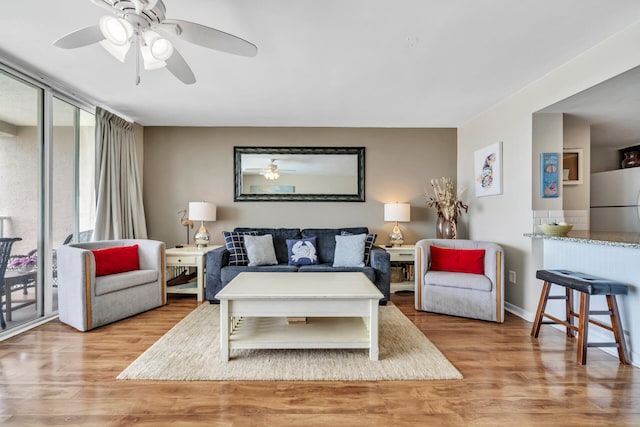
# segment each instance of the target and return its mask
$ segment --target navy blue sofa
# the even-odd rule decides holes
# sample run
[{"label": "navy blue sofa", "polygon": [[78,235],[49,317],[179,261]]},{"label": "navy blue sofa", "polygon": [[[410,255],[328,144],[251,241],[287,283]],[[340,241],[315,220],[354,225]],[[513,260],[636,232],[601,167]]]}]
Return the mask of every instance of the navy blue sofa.
[{"label": "navy blue sofa", "polygon": [[[333,267],[333,263],[335,248],[335,236],[345,232],[356,234],[368,233],[368,227],[353,227],[351,228],[325,228],[311,229],[285,228],[236,228],[234,232],[242,232],[255,231],[262,235],[270,233],[273,237],[275,253],[279,264],[262,266],[241,266],[229,265],[229,251],[224,247],[218,248],[207,253],[206,264],[206,298],[212,303],[219,303],[214,296],[241,272],[289,272],[293,273],[314,272],[363,272],[383,294],[384,298],[380,300],[380,305],[386,305],[390,297],[390,255],[382,248],[373,246],[370,252],[369,264],[362,267]],[[288,254],[286,240],[305,238],[314,236],[317,238],[317,253],[320,264],[297,266],[288,265]]]}]

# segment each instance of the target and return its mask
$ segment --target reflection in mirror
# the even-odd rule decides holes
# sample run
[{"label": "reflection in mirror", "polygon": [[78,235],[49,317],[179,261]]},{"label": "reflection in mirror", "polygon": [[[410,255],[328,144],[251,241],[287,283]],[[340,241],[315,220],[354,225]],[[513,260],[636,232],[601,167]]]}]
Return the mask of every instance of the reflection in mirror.
[{"label": "reflection in mirror", "polygon": [[234,147],[234,155],[235,201],[364,201],[364,147]]}]

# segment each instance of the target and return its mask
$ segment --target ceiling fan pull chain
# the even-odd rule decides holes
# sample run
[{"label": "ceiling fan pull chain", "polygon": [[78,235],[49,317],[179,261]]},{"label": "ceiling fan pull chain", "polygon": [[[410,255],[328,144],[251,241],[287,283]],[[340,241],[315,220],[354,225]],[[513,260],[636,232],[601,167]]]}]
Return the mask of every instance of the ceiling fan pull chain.
[{"label": "ceiling fan pull chain", "polygon": [[136,86],[140,84],[141,79],[140,78],[140,45],[139,38],[141,37],[140,35],[139,28],[138,30],[135,37],[134,38],[134,49],[136,53],[136,83],[135,81]]}]

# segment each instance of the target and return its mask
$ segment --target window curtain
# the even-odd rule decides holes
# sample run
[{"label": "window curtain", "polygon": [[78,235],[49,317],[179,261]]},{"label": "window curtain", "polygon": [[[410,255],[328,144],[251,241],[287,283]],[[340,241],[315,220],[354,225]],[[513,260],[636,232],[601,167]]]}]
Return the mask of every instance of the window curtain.
[{"label": "window curtain", "polygon": [[97,199],[96,208],[96,222],[93,236],[93,240],[104,240],[134,238],[147,239],[147,232],[134,138],[133,124],[109,112],[98,107],[96,111],[96,195]]}]

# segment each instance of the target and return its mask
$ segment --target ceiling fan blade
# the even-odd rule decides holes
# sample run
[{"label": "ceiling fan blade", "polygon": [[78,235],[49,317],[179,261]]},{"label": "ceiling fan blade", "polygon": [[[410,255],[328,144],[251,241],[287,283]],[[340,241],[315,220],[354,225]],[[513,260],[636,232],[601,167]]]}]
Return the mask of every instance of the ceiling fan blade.
[{"label": "ceiling fan blade", "polygon": [[253,44],[245,40],[230,34],[206,26],[186,21],[180,20],[166,19],[162,23],[153,25],[160,29],[177,35],[187,41],[208,48],[242,56],[254,57],[257,53],[257,47]]},{"label": "ceiling fan blade", "polygon": [[182,56],[174,49],[173,54],[166,60],[167,68],[174,76],[180,80],[185,84],[192,84],[196,82],[195,76],[190,68]]},{"label": "ceiling fan blade", "polygon": [[104,40],[105,38],[100,29],[99,25],[93,25],[70,33],[60,38],[54,42],[54,46],[61,48],[70,49],[86,46]]}]

